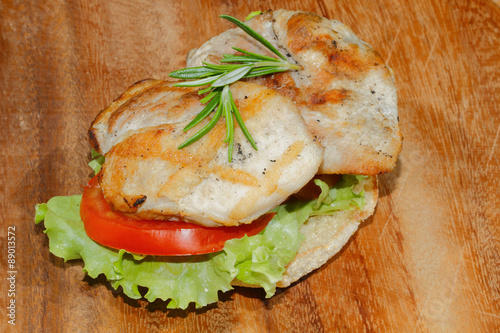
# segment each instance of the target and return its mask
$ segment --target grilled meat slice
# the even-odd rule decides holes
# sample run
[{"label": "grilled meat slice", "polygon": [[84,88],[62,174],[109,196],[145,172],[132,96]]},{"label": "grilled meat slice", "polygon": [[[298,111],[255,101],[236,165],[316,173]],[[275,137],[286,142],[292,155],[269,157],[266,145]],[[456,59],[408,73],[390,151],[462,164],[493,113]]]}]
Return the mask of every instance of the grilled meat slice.
[{"label": "grilled meat slice", "polygon": [[225,124],[222,120],[206,135],[194,144],[182,149],[176,149],[180,144],[206,124],[208,119],[186,133],[182,130],[203,107],[199,95],[190,88],[173,88],[171,82],[150,80],[133,86],[108,108],[99,115],[90,130],[92,141],[96,149],[105,153],[106,161],[100,174],[99,181],[105,197],[113,209],[137,219],[161,219],[178,218],[208,226],[231,226],[250,222],[270,210],[300,189],[316,174],[323,157],[323,150],[310,133],[294,102],[271,89],[256,84],[240,82],[230,86],[236,104],[249,131],[256,142],[258,149],[254,151],[236,124],[233,161],[229,164],[227,144],[223,142],[225,135]]},{"label": "grilled meat slice", "polygon": [[[356,37],[354,33],[345,25],[337,21],[324,18],[312,13],[279,10],[265,12],[246,23],[262,35],[287,57],[288,61],[298,63],[304,70],[276,74],[250,80],[271,88],[296,102],[312,134],[321,142],[325,149],[325,154],[319,172],[334,174],[362,174],[373,175],[391,171],[395,166],[398,155],[402,147],[402,136],[399,129],[397,111],[397,97],[392,70],[384,62],[380,55],[370,46]],[[232,45],[254,52],[272,55],[268,50],[239,29],[231,29],[209,40],[199,48],[190,52],[187,61],[188,67],[199,66],[203,61],[218,62],[225,53],[233,54]]]}]

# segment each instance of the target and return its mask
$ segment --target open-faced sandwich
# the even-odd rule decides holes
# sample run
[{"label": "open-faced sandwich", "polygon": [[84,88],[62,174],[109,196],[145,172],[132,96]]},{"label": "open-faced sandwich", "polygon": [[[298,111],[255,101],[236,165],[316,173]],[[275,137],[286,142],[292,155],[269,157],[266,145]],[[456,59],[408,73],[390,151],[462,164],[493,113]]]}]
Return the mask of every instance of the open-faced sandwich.
[{"label": "open-faced sandwich", "polygon": [[91,162],[97,174],[86,187],[82,196],[57,197],[37,206],[36,221],[44,221],[52,253],[67,260],[81,258],[85,263],[84,270],[93,278],[103,273],[115,289],[122,287],[124,294],[132,298],[169,300],[168,308],[186,308],[191,302],[200,307],[218,301],[218,294],[238,285],[264,288],[269,298],[277,287],[285,287],[323,264],[342,248],[364,219],[373,214],[378,197],[376,175],[390,171],[394,168],[403,141],[398,125],[394,77],[377,52],[358,38],[342,23],[305,12],[278,10],[258,14],[245,23],[225,17],[239,26],[211,39],[188,55],[187,68],[171,73],[172,77],[188,81],[144,80],[133,85],[108,107],[99,113],[89,129],[90,140],[96,159]]}]

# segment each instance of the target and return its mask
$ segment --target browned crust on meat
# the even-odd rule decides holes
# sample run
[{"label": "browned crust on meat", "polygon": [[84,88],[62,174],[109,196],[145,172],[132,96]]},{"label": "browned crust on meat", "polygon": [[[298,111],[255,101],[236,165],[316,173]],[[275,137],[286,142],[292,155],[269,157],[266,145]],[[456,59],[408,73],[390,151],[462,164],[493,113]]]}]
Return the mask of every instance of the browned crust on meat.
[{"label": "browned crust on meat", "polygon": [[330,34],[316,32],[318,25],[324,19],[313,13],[305,12],[299,12],[292,16],[287,23],[289,41],[288,46],[293,53],[299,53],[311,50],[320,53],[326,59],[328,59],[328,64],[322,71],[326,80],[339,79],[349,79],[354,80],[360,77],[374,67],[379,66],[383,66],[383,60],[377,52],[372,50],[367,54],[360,54],[359,47],[355,44],[339,48],[336,41],[332,39]]},{"label": "browned crust on meat", "polygon": [[[305,110],[313,111],[326,116],[331,120],[336,122],[336,127],[328,131],[320,121],[308,119],[307,123],[314,136],[326,147],[343,138],[350,129],[361,132],[364,128],[363,119],[339,115],[337,109],[352,98],[357,98],[355,93],[347,88],[328,89],[337,81],[360,81],[372,71],[381,71],[383,79],[391,85],[393,80],[391,72],[384,62],[379,53],[370,47],[364,48],[362,52],[357,44],[344,42],[331,27],[327,24],[328,20],[313,13],[305,12],[295,12],[285,23],[285,45],[293,55],[295,60],[304,68],[304,72],[309,74],[310,84],[299,88],[289,72],[275,74],[261,80],[261,83],[289,97]],[[345,156],[341,165],[322,165],[319,173],[344,173],[374,175],[390,172],[394,169],[397,157],[402,148],[402,135],[397,124],[390,123],[384,118],[385,124],[378,123],[378,133],[385,132],[386,142],[391,142],[390,146],[387,151],[366,145],[361,142],[355,144],[349,153],[341,151]],[[301,57],[311,52],[323,61],[319,69],[316,64],[303,61]],[[340,117],[346,117],[344,122]]]},{"label": "browned crust on meat", "polygon": [[[300,141],[290,144],[289,148],[279,156],[260,174],[227,164],[224,159],[220,161],[216,158],[222,147],[226,145],[223,141],[226,133],[225,122],[219,121],[215,127],[202,138],[191,145],[182,149],[176,148],[208,123],[210,116],[187,133],[182,130],[191,118],[191,112],[202,109],[197,92],[186,89],[183,95],[174,95],[176,101],[169,109],[168,114],[176,118],[176,109],[185,115],[180,122],[146,127],[136,130],[114,145],[106,154],[106,163],[103,165],[99,181],[105,197],[112,209],[137,219],[163,219],[174,216],[188,216],[175,204],[191,194],[202,182],[214,176],[219,181],[253,189],[251,195],[247,195],[228,215],[229,223],[237,223],[245,218],[262,196],[269,196],[273,193],[278,193],[285,198],[290,195],[277,185],[283,171],[304,149],[304,143]],[[260,118],[260,113],[270,114],[266,103],[274,98],[289,102],[273,90],[246,83],[236,83],[233,88],[236,97],[235,101],[244,121],[250,121],[254,118]],[[134,106],[146,97],[153,101],[162,101],[159,97],[171,88],[159,82],[153,86],[149,86],[140,94],[135,94],[119,105],[115,112],[123,113],[124,117],[129,117],[125,110],[134,112]],[[148,200],[162,200],[161,210],[148,206]],[[163,169],[146,173],[144,166]],[[240,88],[240,85],[259,88],[247,90]],[[107,119],[111,121],[115,115],[111,113]],[[148,184],[154,184],[154,192]],[[152,108],[157,106],[152,101]]]},{"label": "browned crust on meat", "polygon": [[116,99],[107,107],[100,112],[93,121],[90,127],[89,132],[89,139],[90,143],[94,149],[100,153],[102,153],[101,148],[99,145],[99,140],[97,139],[98,131],[96,128],[97,123],[103,122],[113,114],[117,108],[118,108],[130,99],[134,97],[135,95],[140,94],[146,89],[157,84],[162,82],[161,80],[145,79],[135,83],[131,86]]}]

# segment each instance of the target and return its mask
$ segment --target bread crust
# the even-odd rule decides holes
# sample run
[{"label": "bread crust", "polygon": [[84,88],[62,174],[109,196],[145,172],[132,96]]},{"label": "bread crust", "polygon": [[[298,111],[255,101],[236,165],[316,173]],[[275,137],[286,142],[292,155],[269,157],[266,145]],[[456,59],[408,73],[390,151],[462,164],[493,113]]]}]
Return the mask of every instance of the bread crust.
[{"label": "bread crust", "polygon": [[[357,230],[361,222],[373,214],[378,198],[377,176],[369,176],[358,184],[355,188],[356,192],[364,190],[366,203],[363,208],[349,211],[340,211],[331,215],[321,216],[315,216],[308,219],[301,228],[301,232],[305,235],[305,240],[301,245],[296,256],[287,266],[282,280],[277,283],[277,287],[286,287],[297,280],[320,267],[337,254],[354,234]],[[260,286],[247,284],[236,279],[232,283],[233,286],[260,288]]]}]

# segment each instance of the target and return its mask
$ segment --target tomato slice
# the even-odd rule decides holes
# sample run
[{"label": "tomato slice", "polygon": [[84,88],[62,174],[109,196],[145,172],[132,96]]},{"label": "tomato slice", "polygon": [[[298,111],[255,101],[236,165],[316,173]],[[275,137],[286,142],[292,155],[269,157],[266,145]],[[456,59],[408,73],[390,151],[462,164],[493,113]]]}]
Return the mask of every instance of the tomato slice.
[{"label": "tomato slice", "polygon": [[224,246],[225,241],[235,238],[240,238],[246,235],[251,236],[257,234],[264,229],[275,214],[267,214],[254,221],[250,224],[246,224],[234,227],[206,227],[180,221],[134,220],[111,210],[105,199],[101,190],[96,176],[90,180],[89,184],[85,187],[81,202],[80,213],[87,235],[96,242],[115,249],[123,249],[132,253],[147,255],[171,256],[205,254],[220,251]]}]

